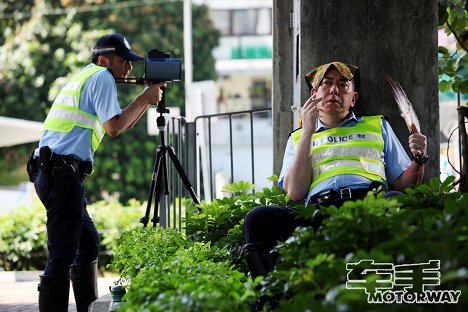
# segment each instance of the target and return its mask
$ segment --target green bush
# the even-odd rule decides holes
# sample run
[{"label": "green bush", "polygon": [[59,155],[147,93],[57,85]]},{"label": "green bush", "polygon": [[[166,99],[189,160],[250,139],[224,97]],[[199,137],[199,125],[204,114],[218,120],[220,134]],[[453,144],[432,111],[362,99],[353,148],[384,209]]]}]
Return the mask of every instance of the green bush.
[{"label": "green bush", "polygon": [[[203,202],[199,205],[194,206],[192,202],[186,202],[187,212],[187,217],[185,221],[186,227],[185,231],[190,240],[206,243],[210,243],[211,245],[227,252],[226,254],[237,269],[247,272],[244,260],[240,257],[241,248],[245,243],[243,232],[243,224],[245,215],[254,208],[261,205],[289,206],[293,205],[286,193],[281,189],[275,186],[268,188],[264,188],[263,191],[252,194],[251,190],[256,186],[248,182],[240,181],[224,187],[223,192],[232,194],[232,196],[214,200],[210,203]],[[271,176],[270,181],[277,181],[277,176]]]},{"label": "green bush", "polygon": [[43,268],[46,262],[45,251],[47,239],[46,238],[46,213],[44,208],[37,204],[29,209],[22,207],[15,210],[0,214],[0,264],[4,270],[27,270]]},{"label": "green bush", "polygon": [[127,231],[123,234],[112,265],[113,269],[122,271],[122,280],[131,281],[128,293],[125,297],[126,302],[123,311],[231,311],[235,309],[239,311],[249,311],[249,306],[248,302],[254,299],[254,292],[244,273],[238,271],[232,268],[229,261],[218,261],[220,250],[213,248],[208,244],[186,240],[183,235],[175,230],[158,227],[149,229],[140,227]]},{"label": "green bush", "polygon": [[123,281],[127,281],[136,276],[143,267],[147,266],[151,266],[158,262],[164,261],[164,259],[171,258],[178,249],[182,248],[186,248],[188,243],[180,232],[173,229],[163,229],[159,227],[153,228],[136,227],[123,232],[118,244],[118,248],[116,248],[113,262],[110,266],[113,270],[119,272]]},{"label": "green bush", "polygon": [[88,206],[88,211],[94,222],[99,233],[101,246],[100,250],[99,263],[101,269],[103,270],[112,261],[113,253],[117,247],[118,241],[123,231],[128,228],[139,224],[139,220],[144,214],[146,205],[143,204],[135,200],[130,200],[128,206],[124,206],[118,202],[114,202],[100,201]]},{"label": "green bush", "polygon": [[[464,210],[468,205],[468,195],[452,191],[451,178],[441,184],[435,179],[414,189],[407,189],[406,194],[390,200],[379,197],[368,196],[364,200],[346,203],[339,209],[333,207],[321,208],[327,217],[322,227],[316,232],[306,228],[298,228],[292,237],[277,247],[280,254],[276,268],[263,282],[259,296],[264,295],[272,296],[279,302],[278,311],[289,311],[292,306],[305,308],[314,307],[319,311],[347,310],[352,311],[401,311],[406,309],[413,311],[442,311],[450,310],[461,311],[468,306],[467,296],[461,296],[458,306],[446,306],[441,310],[441,305],[408,305],[402,304],[386,305],[372,305],[367,302],[367,297],[363,290],[346,289],[345,285],[347,276],[346,263],[355,263],[365,259],[371,259],[378,263],[409,264],[426,263],[430,260],[440,260],[441,285],[436,289],[461,290],[462,294],[468,292],[468,217]],[[414,288],[421,289],[422,285],[420,280],[413,280]],[[370,286],[375,275],[369,277]],[[307,297],[310,303],[304,302]]]},{"label": "green bush", "polygon": [[[31,207],[27,208],[23,207],[0,214],[0,265],[5,270],[41,270],[45,268],[47,253],[46,218],[46,210],[38,200]],[[102,201],[88,206],[88,211],[93,219],[100,234],[101,242],[101,252],[99,263],[101,269],[111,262],[112,252],[116,249],[118,240],[124,229],[137,224],[139,219],[144,213],[143,205],[135,201],[131,201],[130,206],[125,207],[118,203],[110,203]]]},{"label": "green bush", "polygon": [[[316,232],[309,228],[298,228],[286,242],[279,243],[276,248],[279,254],[277,265],[268,277],[253,280],[240,272],[245,272],[245,264],[237,253],[237,247],[243,244],[242,227],[243,218],[246,212],[258,205],[286,205],[291,203],[285,193],[275,187],[253,195],[248,194],[249,185],[244,183],[231,186],[231,191],[237,195],[197,206],[187,217],[187,239],[180,233],[158,228],[151,230],[137,230],[124,235],[118,248],[126,251],[116,255],[114,269],[118,270],[130,285],[127,297],[127,311],[145,310],[150,311],[220,311],[253,309],[287,311],[466,311],[468,304],[468,216],[465,212],[468,202],[467,194],[453,191],[453,176],[442,183],[436,179],[412,189],[407,189],[405,194],[389,200],[380,196],[368,195],[365,199],[354,202],[348,202],[338,209],[334,207],[321,208],[321,213],[327,218]],[[364,289],[346,289],[348,273],[347,264],[359,262],[369,258],[378,263],[391,263],[395,265],[425,263],[431,260],[440,260],[440,284],[435,290],[460,290],[459,304],[369,304]],[[313,208],[296,205],[299,215],[308,219],[313,215]],[[367,274],[366,285],[371,289],[376,286],[377,274]],[[414,279],[414,289],[422,288],[422,280]],[[143,239],[146,234],[149,239]]]}]

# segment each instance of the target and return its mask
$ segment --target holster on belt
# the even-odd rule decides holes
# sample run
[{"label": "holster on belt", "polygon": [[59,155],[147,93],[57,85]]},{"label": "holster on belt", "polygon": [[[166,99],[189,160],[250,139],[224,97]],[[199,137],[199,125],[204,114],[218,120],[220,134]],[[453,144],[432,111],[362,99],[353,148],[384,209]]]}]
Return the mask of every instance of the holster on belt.
[{"label": "holster on belt", "polygon": [[31,153],[27,163],[27,167],[26,168],[28,173],[29,179],[30,182],[34,182],[35,178],[37,174],[38,170],[42,170],[46,173],[49,168],[51,163],[52,153],[51,149],[47,146],[46,146],[39,148],[39,158],[35,157],[34,152],[34,151]]},{"label": "holster on belt", "polygon": [[30,156],[27,162],[27,166],[26,169],[29,177],[29,181],[32,182],[34,182],[37,171],[37,166],[38,160],[35,156],[34,158],[34,150],[30,155]]},{"label": "holster on belt", "polygon": [[40,170],[44,170],[42,171],[46,172],[51,169],[48,167],[51,166],[52,153],[51,149],[47,146],[44,146],[39,149],[38,168]]}]

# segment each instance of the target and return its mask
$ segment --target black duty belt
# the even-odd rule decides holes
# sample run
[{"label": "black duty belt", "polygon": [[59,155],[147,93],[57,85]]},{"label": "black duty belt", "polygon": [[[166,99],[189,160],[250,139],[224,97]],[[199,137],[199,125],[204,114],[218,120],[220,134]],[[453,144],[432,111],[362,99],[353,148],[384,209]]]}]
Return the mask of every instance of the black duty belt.
[{"label": "black duty belt", "polygon": [[356,189],[346,188],[342,188],[338,190],[331,189],[331,190],[324,191],[311,197],[310,202],[313,204],[324,204],[324,203],[340,201],[355,199],[363,199],[372,188],[362,188]]},{"label": "black duty belt", "polygon": [[56,154],[53,153],[51,159],[52,162],[56,165],[67,165],[71,167],[74,171],[84,175],[90,175],[93,171],[93,167],[91,162],[89,161],[82,161],[71,156],[60,155]]}]

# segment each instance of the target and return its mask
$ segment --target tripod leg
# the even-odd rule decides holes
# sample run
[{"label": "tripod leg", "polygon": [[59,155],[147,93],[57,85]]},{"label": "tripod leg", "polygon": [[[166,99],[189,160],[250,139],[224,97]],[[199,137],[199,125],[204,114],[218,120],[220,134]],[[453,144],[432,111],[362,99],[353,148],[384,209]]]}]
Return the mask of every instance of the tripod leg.
[{"label": "tripod leg", "polygon": [[189,180],[182,166],[177,158],[173,148],[170,146],[168,146],[167,149],[169,153],[169,155],[180,177],[183,182],[185,187],[191,196],[193,201],[197,204],[199,204],[200,203],[198,198],[195,193]]},{"label": "tripod leg", "polygon": [[[147,206],[145,216],[140,219],[140,222],[143,223],[144,227],[147,227],[147,225],[149,221],[149,217],[153,200],[153,198],[157,184],[159,173],[162,157],[161,151],[162,151],[161,147],[159,146],[156,151],[156,156],[153,169],[152,180],[148,196]],[[156,194],[156,197],[158,197],[158,194]],[[153,219],[153,225],[154,223],[154,217]]]},{"label": "tripod leg", "polygon": [[161,178],[160,180],[161,174],[161,166],[159,169],[159,173],[157,177],[156,187],[155,192],[153,211],[153,217],[151,220],[151,221],[153,224],[153,229],[156,225],[156,222],[157,224],[160,220],[160,216],[158,214],[158,207],[160,202],[162,190],[161,189]]},{"label": "tripod leg", "polygon": [[164,195],[168,195],[169,194],[168,179],[168,173],[166,156],[165,151],[162,156],[162,170],[164,186]]},{"label": "tripod leg", "polygon": [[[165,198],[161,197],[168,194],[167,175],[166,149],[163,145],[160,149],[161,158],[160,156],[160,164],[157,179],[156,195],[154,203],[154,216],[155,216],[152,220],[154,228],[157,222],[160,222],[162,226],[166,226],[166,215],[167,209],[166,205],[167,205]],[[157,215],[158,205],[160,209],[158,218]]]}]

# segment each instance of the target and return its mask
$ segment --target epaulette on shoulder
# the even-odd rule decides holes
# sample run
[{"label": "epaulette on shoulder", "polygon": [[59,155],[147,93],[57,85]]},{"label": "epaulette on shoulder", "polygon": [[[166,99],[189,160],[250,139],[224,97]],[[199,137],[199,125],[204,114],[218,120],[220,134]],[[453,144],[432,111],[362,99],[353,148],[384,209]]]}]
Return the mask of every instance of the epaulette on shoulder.
[{"label": "epaulette on shoulder", "polygon": [[[367,116],[368,117],[377,116],[377,115],[367,114],[356,114],[356,117],[360,118],[361,117]],[[386,120],[388,123],[389,119],[386,115],[378,115],[380,116],[382,117],[382,119]]]},{"label": "epaulette on shoulder", "polygon": [[298,128],[289,133],[288,137],[289,137],[295,132],[303,128],[301,127]]}]

